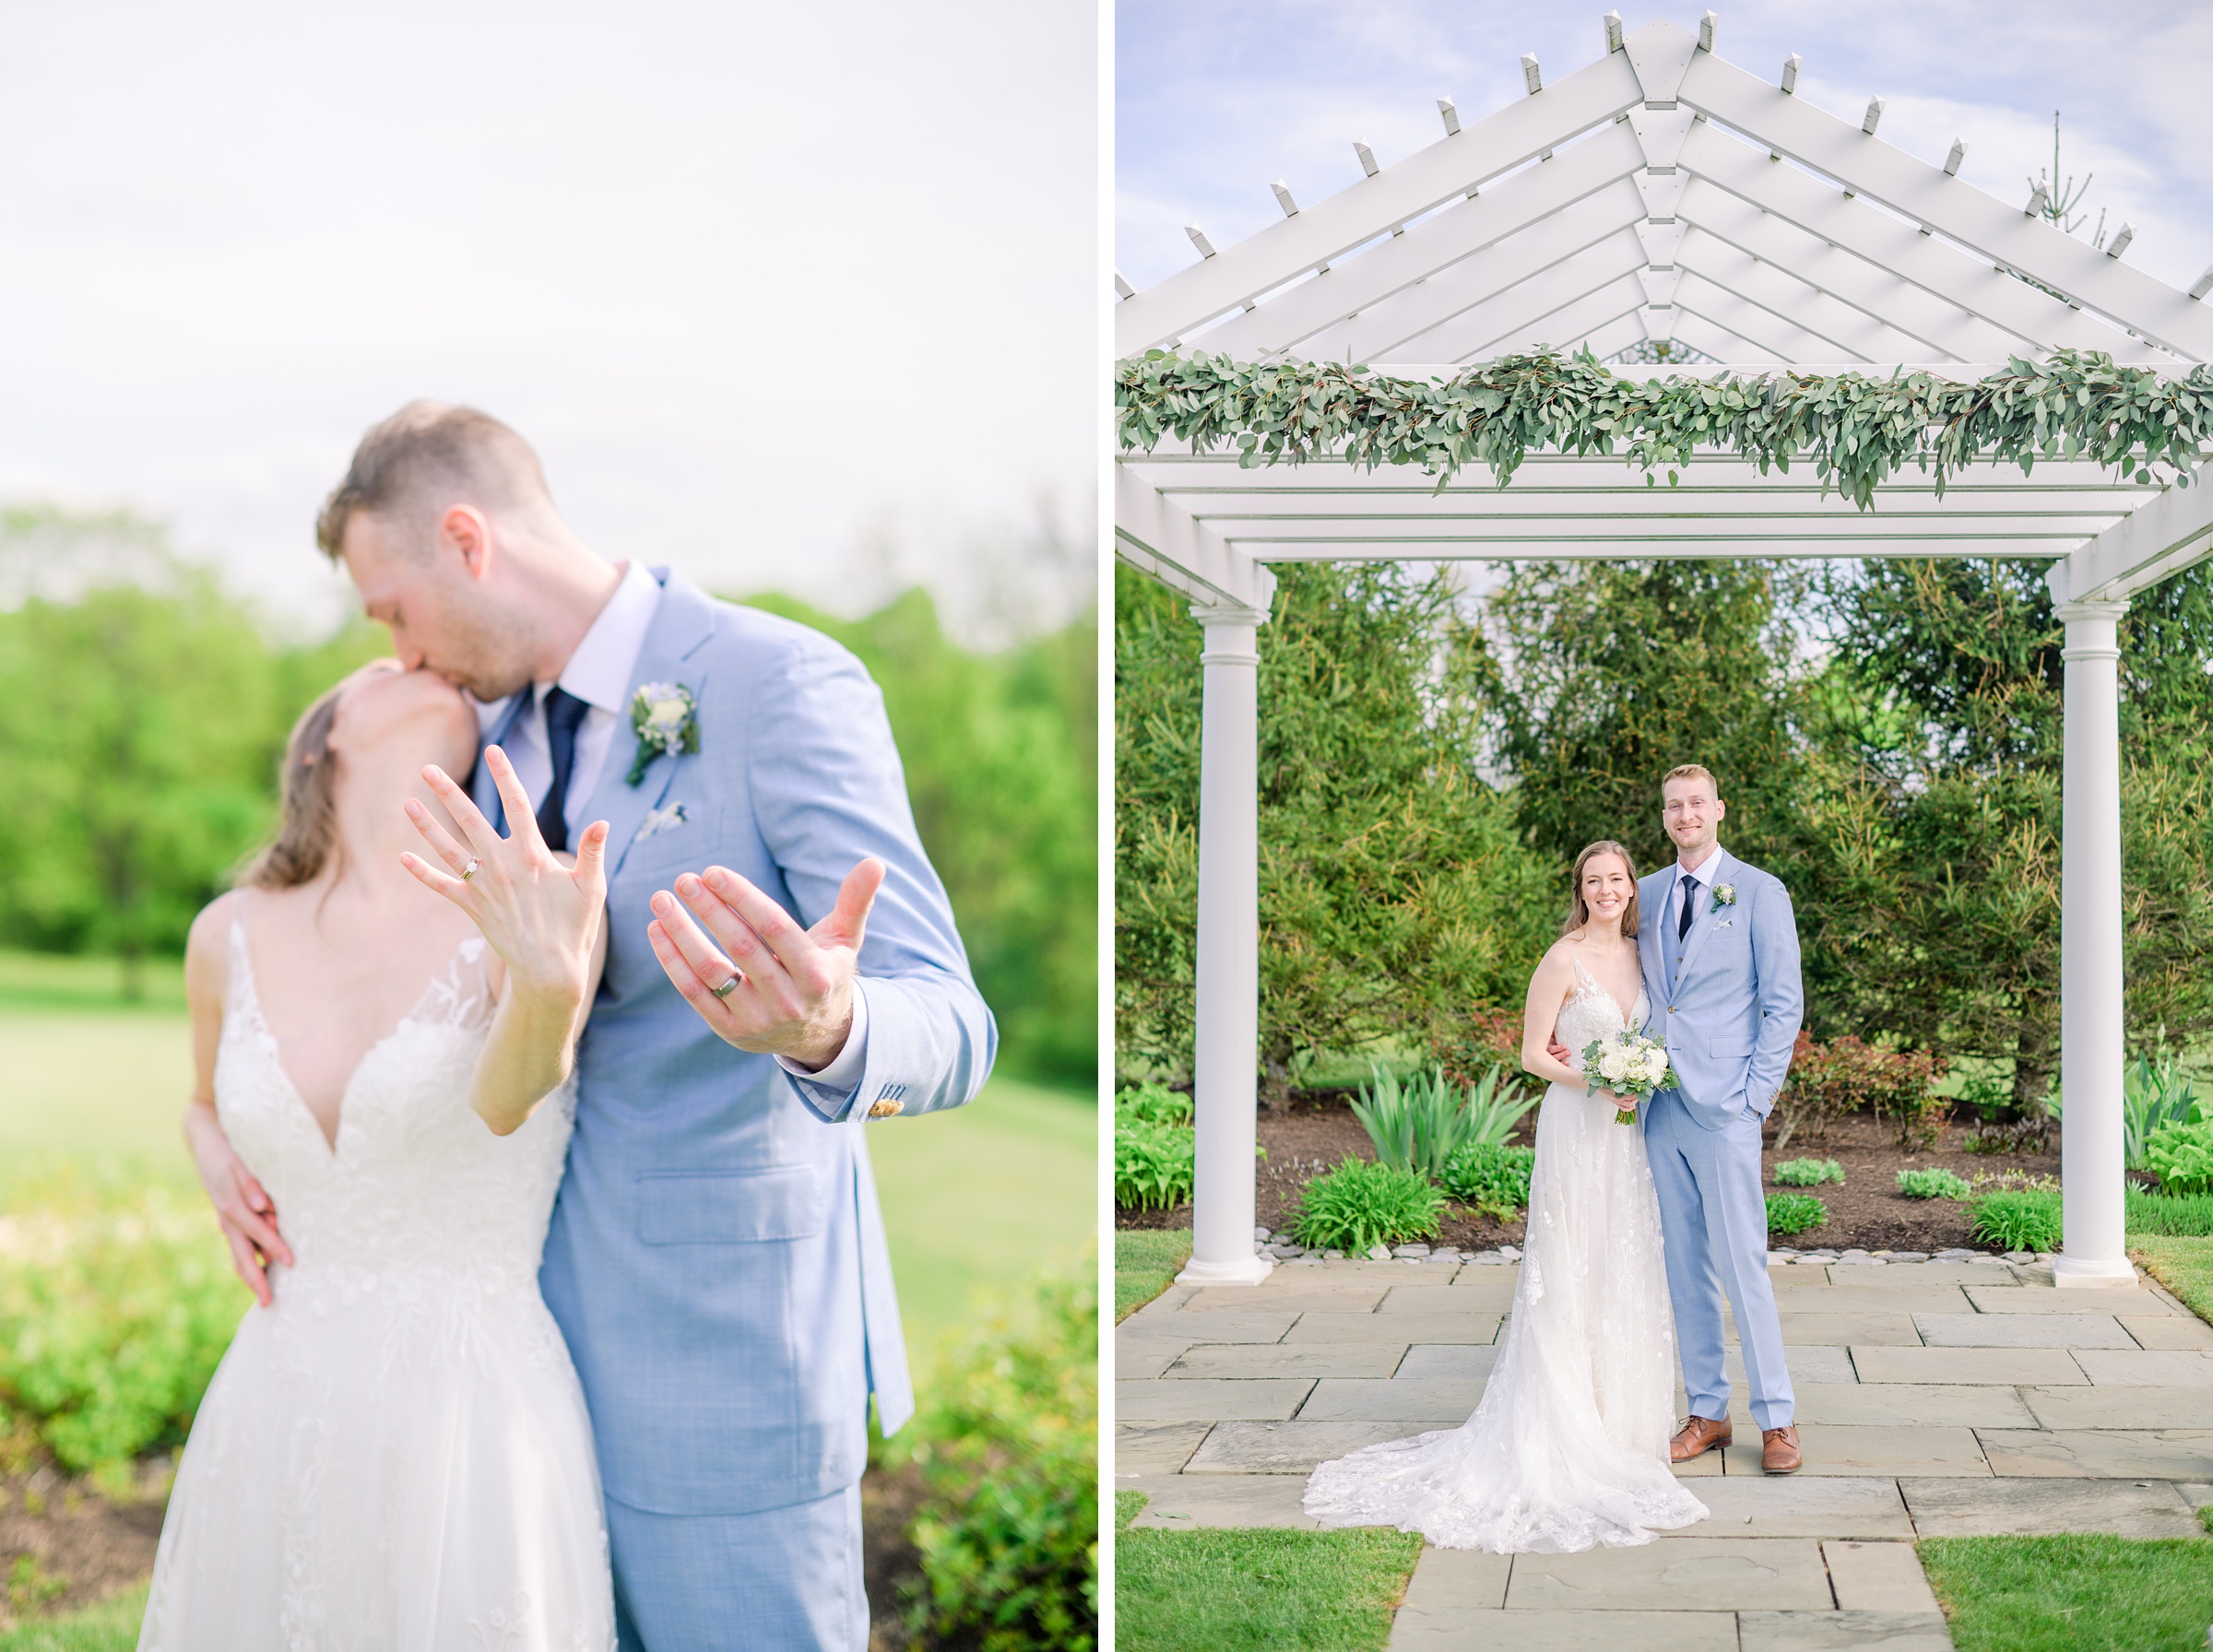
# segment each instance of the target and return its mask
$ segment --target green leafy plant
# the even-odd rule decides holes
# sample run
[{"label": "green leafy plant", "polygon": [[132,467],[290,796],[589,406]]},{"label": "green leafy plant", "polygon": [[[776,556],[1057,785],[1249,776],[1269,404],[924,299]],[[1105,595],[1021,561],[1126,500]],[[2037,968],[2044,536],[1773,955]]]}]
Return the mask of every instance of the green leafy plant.
[{"label": "green leafy plant", "polygon": [[1970,1184],[1949,1170],[1939,1166],[1903,1169],[1897,1173],[1896,1183],[1899,1191],[1907,1197],[1921,1199],[1942,1198],[1966,1200],[1973,1192]]},{"label": "green leafy plant", "polygon": [[1434,1066],[1404,1079],[1379,1068],[1350,1105],[1375,1147],[1379,1162],[1440,1181],[1450,1160],[1465,1145],[1502,1143],[1537,1098],[1508,1081],[1495,1067],[1467,1091],[1445,1077],[1441,1066]]},{"label": "green leafy plant", "polygon": [[1194,1108],[1193,1099],[1189,1093],[1174,1091],[1156,1082],[1148,1081],[1121,1088],[1117,1093],[1115,1104],[1118,1122],[1125,1118],[1150,1124],[1173,1124],[1188,1126],[1192,1122]]},{"label": "green leafy plant", "polygon": [[1355,1254],[1379,1244],[1391,1245],[1436,1236],[1446,1199],[1437,1187],[1416,1172],[1348,1157],[1334,1169],[1309,1181],[1301,1191],[1290,1230],[1298,1242],[1312,1248],[1334,1248]]},{"label": "green leafy plant", "polygon": [[1190,1199],[1195,1178],[1195,1132],[1189,1127],[1122,1117],[1118,1112],[1114,1140],[1116,1200],[1118,1207],[1130,1210],[1172,1209]]},{"label": "green leafy plant", "polygon": [[1777,1163],[1772,1173],[1773,1180],[1779,1185],[1790,1186],[1815,1186],[1826,1182],[1845,1183],[1844,1171],[1836,1160],[1817,1160],[1810,1158],[1800,1158]]},{"label": "green leafy plant", "polygon": [[910,1604],[906,1627],[938,1644],[974,1646],[994,1652],[1090,1652],[1097,1638],[1096,1268],[1087,1258],[1083,1265],[1042,1273],[1028,1300],[984,1304],[975,1326],[939,1364],[914,1422],[879,1448],[888,1465],[918,1467],[928,1494],[908,1531],[920,1554],[927,1591]]},{"label": "green leafy plant", "polygon": [[2046,1253],[2057,1250],[2062,1237],[2062,1201],[2059,1193],[2043,1190],[2000,1190],[1977,1195],[1969,1205],[1976,1236],[2006,1251]]},{"label": "green leafy plant", "polygon": [[1541,1099],[1540,1092],[1524,1088],[1501,1067],[1494,1067],[1468,1087],[1468,1114],[1472,1124],[1468,1139],[1477,1145],[1503,1145],[1521,1120]]},{"label": "green leafy plant", "polygon": [[2213,1191],[2213,1120],[2192,1124],[2170,1123],[2150,1133],[2146,1156],[2149,1169],[2160,1177],[2162,1188],[2174,1193],[2199,1193]]},{"label": "green leafy plant", "polygon": [[1509,1221],[1529,1204],[1534,1152],[1532,1148],[1498,1143],[1467,1143],[1453,1154],[1439,1180],[1446,1192],[1472,1207],[1500,1221]]},{"label": "green leafy plant", "polygon": [[2195,1081],[2183,1071],[2179,1056],[2168,1052],[2158,1058],[2144,1055],[2124,1070],[2124,1162],[2128,1170],[2150,1169],[2148,1154],[2150,1136],[2167,1126],[2196,1122],[2201,1116],[2200,1103]]},{"label": "green leafy plant", "polygon": [[1771,1234],[1789,1236],[1825,1225],[1828,1220],[1828,1211],[1823,1200],[1809,1195],[1787,1193],[1767,1195],[1766,1201],[1768,1228]]}]

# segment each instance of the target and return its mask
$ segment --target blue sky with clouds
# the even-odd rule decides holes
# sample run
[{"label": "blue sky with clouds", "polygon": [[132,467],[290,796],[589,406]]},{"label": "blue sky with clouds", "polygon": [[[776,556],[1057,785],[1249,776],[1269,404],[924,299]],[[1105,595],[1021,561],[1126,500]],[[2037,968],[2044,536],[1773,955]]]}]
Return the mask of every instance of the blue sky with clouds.
[{"label": "blue sky with clouds", "polygon": [[[1524,95],[1520,55],[1534,51],[1550,83],[1601,55],[1605,0],[1515,6],[1450,0],[1119,0],[1116,27],[1116,263],[1140,289],[1197,260],[1182,226],[1195,220],[1223,247],[1280,218],[1269,183],[1281,176],[1302,204],[1318,200],[1359,180],[1354,140],[1367,141],[1384,165],[1441,136],[1435,100],[1452,96],[1466,124]],[[1718,6],[1720,55],[1773,80],[1791,52],[1804,56],[1798,94],[1856,124],[1873,94],[1887,98],[1881,137],[1938,165],[1957,136],[1970,145],[1961,177],[2008,203],[2026,203],[2026,177],[2050,162],[2053,109],[2064,111],[2063,172],[2095,173],[2088,201],[2138,230],[2127,261],[2170,284],[2186,288],[2213,260],[2213,169],[2207,169],[2207,109],[2213,109],[2213,4],[2111,0],[2096,5],[2035,0],[1852,0],[1850,5],[1758,0]],[[1663,18],[1695,29],[1704,5],[1663,11],[1622,6],[1629,30]]]}]

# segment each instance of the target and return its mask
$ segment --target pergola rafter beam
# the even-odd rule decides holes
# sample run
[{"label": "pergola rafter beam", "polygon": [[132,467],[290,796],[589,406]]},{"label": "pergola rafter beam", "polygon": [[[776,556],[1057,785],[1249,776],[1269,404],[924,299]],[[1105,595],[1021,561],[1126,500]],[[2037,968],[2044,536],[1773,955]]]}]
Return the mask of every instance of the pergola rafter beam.
[{"label": "pergola rafter beam", "polygon": [[1694,229],[1686,234],[1679,256],[1680,266],[1765,311],[1792,321],[1814,336],[1832,341],[1840,351],[1867,361],[1891,363],[1913,360],[1954,361],[1962,359],[1941,346],[1895,329],[1876,315],[1837,298],[1790,268],[1760,261],[1726,242]]},{"label": "pergola rafter beam", "polygon": [[1768,310],[1750,303],[1686,269],[1675,289],[1676,307],[1698,314],[1763,348],[1770,360],[1789,360],[1843,353],[1848,360],[1865,365],[1868,359],[1842,349],[1836,340],[1825,338]]},{"label": "pergola rafter beam", "polygon": [[1115,528],[1118,554],[1197,598],[1265,610],[1272,597],[1274,579],[1250,558],[1232,549],[1216,531],[1195,521],[1189,513],[1133,474],[1127,466],[1117,466]]},{"label": "pergola rafter beam", "polygon": [[2117,601],[2213,554],[2213,489],[2203,471],[2194,486],[2167,488],[2084,547],[2054,578],[2054,596],[2061,601]]}]

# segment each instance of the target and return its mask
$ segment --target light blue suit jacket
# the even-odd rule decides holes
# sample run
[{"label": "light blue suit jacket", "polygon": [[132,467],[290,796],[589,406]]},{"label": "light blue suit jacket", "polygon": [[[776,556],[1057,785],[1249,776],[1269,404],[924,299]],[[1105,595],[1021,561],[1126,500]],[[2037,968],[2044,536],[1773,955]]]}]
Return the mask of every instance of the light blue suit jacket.
[{"label": "light blue suit jacket", "polygon": [[[1687,936],[1676,941],[1676,867],[1672,865],[1639,880],[1639,952],[1652,1009],[1646,1034],[1665,1042],[1685,1108],[1695,1121],[1710,1131],[1723,1128],[1750,1106],[1765,1118],[1784,1080],[1804,1012],[1799,945],[1789,893],[1775,877],[1719,850],[1699,870],[1698,911]],[[1713,893],[1725,885],[1734,891],[1734,904],[1717,907]]]},{"label": "light blue suit jacket", "polygon": [[[887,1434],[914,1410],[887,1246],[862,1127],[871,1103],[895,1100],[905,1117],[966,1103],[981,1088],[995,1056],[996,1027],[973,982],[945,892],[919,844],[880,691],[854,655],[813,630],[709,596],[658,569],[664,591],[631,682],[679,681],[696,697],[700,751],[656,758],[636,788],[625,784],[634,740],[621,726],[582,820],[609,819],[609,933],[605,974],[579,1046],[576,1126],[546,1246],[540,1283],[584,1382],[608,1496],[633,1508],[670,1515],[744,1514],[811,1501],[855,1484],[865,1468],[867,1397],[872,1390]],[[890,868],[869,920],[858,968],[868,1010],[865,1069],[857,1091],[834,1095],[717,1038],[669,984],[646,938],[650,898],[682,872],[719,863],[745,876],[808,926],[830,911],[846,873],[871,854]]]}]

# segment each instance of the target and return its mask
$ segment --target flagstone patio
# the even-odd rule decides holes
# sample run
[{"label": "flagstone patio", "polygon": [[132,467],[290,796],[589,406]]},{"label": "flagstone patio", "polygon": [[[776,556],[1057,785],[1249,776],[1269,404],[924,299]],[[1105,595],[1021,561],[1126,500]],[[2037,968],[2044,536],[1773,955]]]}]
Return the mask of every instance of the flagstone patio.
[{"label": "flagstone patio", "polygon": [[[1394,1624],[1392,1649],[1513,1646],[1532,1651],[1623,1637],[1649,1652],[1844,1648],[1933,1652],[1952,1643],[1911,1544],[1919,1536],[2100,1531],[2145,1538],[2198,1534],[2197,1505],[2213,1501],[2213,1330],[2147,1278],[2131,1290],[2054,1290],[2050,1265],[1985,1262],[1771,1266],[1797,1399],[1805,1469],[1789,1479],[1765,1476],[1734,1352],[1736,1445],[1681,1468],[1713,1513],[1707,1522],[1639,1548],[1507,1557],[1426,1548]],[[1148,1494],[1142,1527],[1313,1527],[1300,1508],[1305,1475],[1320,1462],[1371,1442],[1460,1424],[1473,1409],[1498,1348],[1518,1268],[1413,1259],[1280,1267],[1258,1287],[1173,1287],[1117,1329],[1117,1486]]]}]

